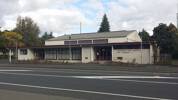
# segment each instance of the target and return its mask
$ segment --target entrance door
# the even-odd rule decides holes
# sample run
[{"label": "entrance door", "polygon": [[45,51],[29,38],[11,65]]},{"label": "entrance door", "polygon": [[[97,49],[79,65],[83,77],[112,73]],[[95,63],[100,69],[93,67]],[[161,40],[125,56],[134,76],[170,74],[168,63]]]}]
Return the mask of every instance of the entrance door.
[{"label": "entrance door", "polygon": [[45,53],[44,49],[34,49],[35,59],[38,60],[44,60],[44,53]]},{"label": "entrance door", "polygon": [[103,46],[101,47],[94,47],[95,55],[95,59],[96,61],[101,60],[111,60],[112,56],[112,51],[111,53],[112,49],[110,46]]}]

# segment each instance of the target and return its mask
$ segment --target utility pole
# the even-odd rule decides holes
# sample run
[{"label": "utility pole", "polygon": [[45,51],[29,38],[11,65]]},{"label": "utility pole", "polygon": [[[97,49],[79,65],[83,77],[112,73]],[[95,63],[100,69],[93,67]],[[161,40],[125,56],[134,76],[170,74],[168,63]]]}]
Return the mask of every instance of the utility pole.
[{"label": "utility pole", "polygon": [[69,37],[69,61],[73,60],[72,59],[72,58],[71,55],[72,57],[71,52],[71,43],[70,45],[71,39],[71,34]]},{"label": "utility pole", "polygon": [[177,6],[177,14],[176,12],[177,18],[176,16],[177,20],[176,18],[177,24],[177,29],[178,27],[178,3]]},{"label": "utility pole", "polygon": [[143,47],[142,46],[143,44],[141,40],[141,63],[142,65],[142,60],[143,56],[142,58],[142,53]]},{"label": "utility pole", "polygon": [[143,47],[142,48],[143,43],[141,42],[143,42],[142,37],[142,32],[140,37],[141,37],[140,50],[141,48],[141,65],[142,63],[142,57],[143,59],[142,55],[142,51]]},{"label": "utility pole", "polygon": [[82,32],[82,22],[80,22],[80,35]]},{"label": "utility pole", "polygon": [[18,61],[18,43],[16,39],[16,51],[15,49],[16,55],[15,53],[16,60],[16,64]]}]

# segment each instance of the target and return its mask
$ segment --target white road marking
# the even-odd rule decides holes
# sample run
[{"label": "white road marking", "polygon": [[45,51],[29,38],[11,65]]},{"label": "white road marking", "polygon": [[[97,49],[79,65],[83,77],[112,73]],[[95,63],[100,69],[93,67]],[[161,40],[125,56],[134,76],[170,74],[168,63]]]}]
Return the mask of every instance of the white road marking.
[{"label": "white road marking", "polygon": [[154,76],[75,76],[73,77],[80,78],[85,78],[98,79],[118,79],[116,78],[123,79],[178,79],[178,77],[168,77]]},{"label": "white road marking", "polygon": [[107,80],[120,81],[131,82],[144,83],[149,83],[154,84],[152,83],[157,84],[165,84],[174,85],[178,85],[178,83],[174,82],[167,82],[153,81],[146,81],[140,80],[130,79],[132,80],[124,79],[104,79]]},{"label": "white road marking", "polygon": [[22,72],[31,71],[33,70],[5,70],[1,69],[0,72]]},{"label": "white road marking", "polygon": [[[57,71],[47,71],[50,72],[56,72],[64,70],[62,71],[66,72],[64,71],[68,71],[77,72],[75,71],[79,72],[83,72],[93,71],[94,73],[95,75],[95,73],[98,74],[100,72],[109,73],[114,73],[114,75],[118,74],[119,73],[125,73],[138,74],[157,74],[155,75],[163,74],[167,75],[174,74],[178,74],[178,73],[174,73],[162,72],[157,72],[159,73],[153,72],[146,72],[132,71],[112,71],[98,70],[90,70],[76,69],[78,70],[74,69],[61,69]],[[45,68],[48,69],[50,68]],[[90,73],[91,72],[89,72],[89,73]],[[113,74],[111,74],[111,75],[112,75]]]},{"label": "white road marking", "polygon": [[54,90],[63,91],[76,92],[87,93],[94,94],[107,95],[112,96],[125,97],[134,98],[141,99],[156,100],[173,100],[171,99],[160,98],[152,97],[138,96],[134,95],[120,94],[115,93],[101,92],[93,91],[81,90],[73,89],[59,88],[50,87],[40,86],[29,85],[21,84],[8,83],[4,82],[0,82],[1,85],[7,85],[14,86],[27,87],[32,88],[45,89]]},{"label": "white road marking", "polygon": [[[174,82],[164,82],[152,81],[148,81],[134,80],[131,79],[178,79],[178,77],[168,77],[152,76],[68,76],[52,75],[36,74],[32,74],[20,73],[16,73],[4,72],[0,72],[0,74],[4,74],[15,75],[22,75],[35,76],[50,77],[56,77],[61,78],[59,77],[64,78],[76,78],[91,79],[96,79],[105,80],[124,81],[137,82],[146,83],[163,84],[178,85],[178,83]],[[129,80],[130,79],[132,80]]]}]

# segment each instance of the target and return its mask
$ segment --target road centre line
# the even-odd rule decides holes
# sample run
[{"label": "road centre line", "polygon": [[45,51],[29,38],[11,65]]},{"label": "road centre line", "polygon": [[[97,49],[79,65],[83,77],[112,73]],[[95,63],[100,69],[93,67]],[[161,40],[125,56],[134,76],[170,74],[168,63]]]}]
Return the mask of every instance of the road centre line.
[{"label": "road centre line", "polygon": [[[75,73],[79,73],[83,72],[81,73],[86,72],[84,73],[88,72],[86,73],[96,74],[100,74],[100,72],[104,72],[106,74],[106,73],[110,73],[108,74],[107,75],[115,75],[123,73],[121,74],[125,73],[138,74],[147,74],[158,75],[162,74],[163,75],[178,74],[178,73],[170,73],[164,72],[166,73],[162,72],[157,72],[159,73],[153,72],[146,72],[132,71],[112,71],[98,70],[90,70],[76,69],[78,70],[74,69],[57,69],[57,71],[50,70],[50,68],[25,68],[24,66],[24,69],[36,71],[40,71],[41,69],[44,70],[46,71],[44,72],[58,72],[61,71],[61,72],[65,71],[63,72],[68,71],[73,71],[70,73],[75,72]],[[113,72],[115,74],[110,74],[111,73],[109,72]],[[89,71],[93,71],[94,72],[89,72]]]},{"label": "road centre line", "polygon": [[24,87],[32,88],[43,89],[54,90],[63,91],[76,92],[87,93],[94,94],[107,95],[112,96],[125,97],[134,98],[141,99],[156,100],[173,100],[171,99],[160,98],[152,97],[138,96],[133,95],[121,94],[112,93],[104,92],[91,91],[83,90],[72,89],[60,88],[49,87],[41,86],[28,85],[22,84],[16,84],[12,83],[0,82],[1,85],[17,86]]},{"label": "road centre line", "polygon": [[[4,72],[0,72],[0,74],[4,74],[15,75],[20,75],[35,76],[50,77],[57,77],[61,78],[59,77],[64,78],[76,78],[81,79],[79,78],[86,79],[96,79],[103,80],[118,81],[126,81],[133,82],[146,83],[163,84],[178,85],[178,83],[174,82],[164,82],[152,81],[148,81],[134,80],[128,80],[131,79],[127,76],[118,76],[116,77],[120,77],[121,78],[117,78],[115,77],[117,76],[113,76],[113,79],[111,76],[107,76],[111,78],[84,78],[89,76],[66,76],[52,75],[37,74],[32,74],[18,73],[14,73]],[[172,79],[178,79],[177,77],[171,77],[173,78],[169,77]],[[154,77],[152,78],[151,77],[148,79],[155,79]],[[141,79],[144,79],[142,75]],[[96,77],[100,77],[102,76],[98,76]],[[137,77],[134,78],[137,79]],[[159,79],[159,78],[155,78],[157,79]],[[132,77],[134,76],[129,76]],[[102,77],[104,77],[103,75]],[[105,77],[107,77],[106,75]],[[132,79],[134,79],[133,77]]]}]

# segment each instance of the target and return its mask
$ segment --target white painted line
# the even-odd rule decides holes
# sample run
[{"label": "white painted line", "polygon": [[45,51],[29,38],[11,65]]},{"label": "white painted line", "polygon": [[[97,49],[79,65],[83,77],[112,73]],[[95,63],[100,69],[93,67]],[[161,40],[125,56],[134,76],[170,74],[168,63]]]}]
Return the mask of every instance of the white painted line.
[{"label": "white painted line", "polygon": [[91,91],[83,90],[72,89],[60,88],[48,87],[40,86],[28,85],[20,84],[8,83],[4,82],[0,82],[1,85],[7,85],[14,86],[27,87],[31,88],[44,89],[54,90],[63,91],[76,92],[87,93],[94,94],[107,95],[112,96],[125,97],[134,98],[141,99],[156,100],[173,100],[171,99],[160,98],[152,97],[138,96],[133,95],[121,94],[112,93],[104,92]]},{"label": "white painted line", "polygon": [[104,79],[107,80],[120,81],[131,82],[144,83],[149,83],[154,84],[152,83],[157,84],[165,84],[174,85],[178,85],[178,83],[172,82],[167,82],[153,81],[148,81],[138,80],[130,79],[132,80],[124,79]]},{"label": "white painted line", "polygon": [[22,72],[31,71],[33,70],[0,70],[0,72]]},{"label": "white painted line", "polygon": [[[114,75],[122,73],[137,74],[164,74],[168,75],[173,74],[178,74],[178,73],[174,73],[162,72],[157,72],[159,73],[153,72],[143,72],[139,71],[141,72],[137,71],[113,71],[99,70],[90,70],[76,69],[78,70],[74,69],[59,69],[60,72],[61,70],[68,71],[72,71],[76,72],[74,71],[81,72],[86,72],[93,71],[95,73],[103,72],[106,73],[111,73],[109,72],[114,73],[116,74]],[[48,69],[50,68],[45,68]]]},{"label": "white painted line", "polygon": [[132,82],[147,83],[162,84],[177,85],[178,85],[178,83],[174,82],[165,82],[161,81],[163,82],[157,81],[151,81],[137,80],[134,79],[178,79],[177,77],[167,77],[153,76],[144,76],[146,77],[142,76],[76,76],[78,77],[74,76],[77,78],[81,78],[96,79],[110,80],[117,81],[123,81]]},{"label": "white painted line", "polygon": [[[52,75],[36,74],[32,74],[18,73],[2,72],[0,72],[0,74],[4,74],[15,75],[22,75],[31,76],[35,76],[50,77],[65,78],[76,78],[91,79],[95,79],[106,80],[123,81],[138,82],[145,83],[160,84],[165,84],[174,85],[178,85],[178,83],[174,82],[165,82],[151,81],[147,81],[133,80],[131,79],[138,79],[139,79],[139,76],[134,76],[136,77],[130,76],[66,76]],[[159,79],[159,78],[161,79],[160,77],[158,78],[158,76],[154,77],[156,76],[145,76],[146,77],[142,76],[141,75],[140,79],[145,79],[148,78],[149,79]],[[178,77],[162,77],[162,78],[167,79],[178,79]],[[128,80],[126,79],[130,79],[132,80]]]},{"label": "white painted line", "polygon": [[123,79],[178,79],[178,77],[168,77],[154,76],[75,76],[73,77],[80,78],[85,78],[98,79],[118,79],[116,78]]}]

